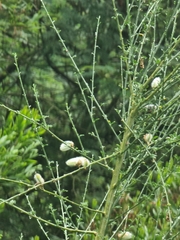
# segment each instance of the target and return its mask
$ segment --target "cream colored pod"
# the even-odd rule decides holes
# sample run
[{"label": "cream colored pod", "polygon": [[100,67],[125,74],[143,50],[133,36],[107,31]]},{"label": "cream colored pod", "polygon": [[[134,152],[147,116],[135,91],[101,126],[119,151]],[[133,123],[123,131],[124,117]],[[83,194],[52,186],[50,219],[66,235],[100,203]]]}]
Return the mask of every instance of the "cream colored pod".
[{"label": "cream colored pod", "polygon": [[143,107],[145,108],[147,112],[152,112],[156,110],[157,110],[158,107],[156,105],[152,104],[149,104]]},{"label": "cream colored pod", "polygon": [[60,145],[60,150],[63,151],[67,151],[74,147],[74,142],[67,140],[68,141],[63,141],[65,142]]},{"label": "cream colored pod", "polygon": [[118,238],[125,240],[125,239],[129,240],[127,239],[132,239],[134,237],[133,234],[127,231],[125,232],[123,232],[118,234]]},{"label": "cream colored pod", "polygon": [[160,77],[158,77],[154,78],[154,79],[151,83],[151,87],[154,88],[158,87],[158,85],[159,85],[161,81]]},{"label": "cream colored pod", "polygon": [[85,168],[89,166],[90,165],[90,161],[86,158],[82,156],[77,157],[73,158],[72,158],[66,161],[66,165],[70,166],[71,167],[76,167],[74,166],[79,167],[85,167]]},{"label": "cream colored pod", "polygon": [[44,180],[42,176],[38,173],[35,172],[34,177],[35,182],[36,180],[36,185],[40,185],[38,186],[42,189],[44,189],[43,185],[45,181]]},{"label": "cream colored pod", "polygon": [[153,135],[149,133],[146,133],[143,137],[144,141],[148,144],[146,145],[150,145],[153,137]]}]

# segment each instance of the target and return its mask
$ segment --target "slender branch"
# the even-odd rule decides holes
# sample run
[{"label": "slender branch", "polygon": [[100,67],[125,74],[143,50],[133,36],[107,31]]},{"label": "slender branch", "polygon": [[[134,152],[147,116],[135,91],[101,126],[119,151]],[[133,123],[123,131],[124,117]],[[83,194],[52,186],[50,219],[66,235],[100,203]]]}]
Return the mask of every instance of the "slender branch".
[{"label": "slender branch", "polygon": [[108,194],[104,209],[105,214],[104,215],[101,222],[100,228],[97,232],[96,240],[101,240],[104,238],[107,227],[109,221],[112,208],[112,207],[114,203],[115,195],[118,188],[119,176],[122,164],[125,158],[126,154],[126,150],[128,145],[128,141],[131,135],[131,131],[129,129],[133,128],[136,111],[134,110],[132,110],[129,115],[127,121],[128,129],[126,126],[125,130],[122,142],[121,142],[119,155],[117,156],[115,169],[114,170],[112,178],[110,185]]},{"label": "slender branch", "polygon": [[[64,230],[66,230],[70,232],[75,232],[84,233],[84,230],[76,229],[74,229],[66,227],[66,228],[64,227],[53,223],[48,220],[42,218],[37,216],[34,212],[29,212],[21,208],[20,208],[14,204],[8,201],[5,201],[0,199],[0,201],[2,201],[8,205],[16,209],[20,212],[25,214],[32,218],[33,218],[50,226]],[[96,232],[94,231],[87,231],[87,234],[91,234],[96,235]]]}]

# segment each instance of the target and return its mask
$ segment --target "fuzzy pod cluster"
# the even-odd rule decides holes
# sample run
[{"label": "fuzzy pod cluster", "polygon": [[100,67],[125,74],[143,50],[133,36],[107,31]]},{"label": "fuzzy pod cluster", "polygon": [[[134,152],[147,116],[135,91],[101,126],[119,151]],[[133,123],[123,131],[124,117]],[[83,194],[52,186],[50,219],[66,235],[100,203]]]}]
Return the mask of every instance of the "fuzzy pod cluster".
[{"label": "fuzzy pod cluster", "polygon": [[[77,156],[79,157],[75,157],[70,159],[66,161],[66,165],[72,167],[83,167],[85,168],[89,166],[90,164],[89,160],[86,158],[82,156]],[[69,140],[67,140],[63,142],[60,146],[60,150],[64,152],[72,149],[73,147],[74,149],[74,142]]]}]

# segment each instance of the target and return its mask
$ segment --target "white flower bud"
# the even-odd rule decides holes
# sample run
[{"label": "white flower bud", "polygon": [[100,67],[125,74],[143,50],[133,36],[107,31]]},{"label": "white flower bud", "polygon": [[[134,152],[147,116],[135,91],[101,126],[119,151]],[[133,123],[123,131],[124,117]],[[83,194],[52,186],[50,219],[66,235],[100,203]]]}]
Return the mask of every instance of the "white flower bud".
[{"label": "white flower bud", "polygon": [[35,173],[34,178],[36,182],[36,185],[40,185],[40,188],[43,189],[44,189],[43,186],[44,182],[45,182],[41,175],[39,173]]},{"label": "white flower bud", "polygon": [[161,81],[160,77],[158,77],[154,78],[154,79],[151,83],[151,87],[154,88],[158,87],[158,85],[159,85]]},{"label": "white flower bud", "polygon": [[80,156],[78,157],[72,158],[66,161],[66,165],[71,166],[69,167],[74,167],[74,166],[78,167],[82,167],[81,166],[86,168],[87,167],[91,164],[90,163],[88,159],[84,157]]},{"label": "white flower bud", "polygon": [[145,142],[149,145],[150,145],[153,137],[153,135],[149,133],[148,133],[144,135],[143,138]]},{"label": "white flower bud", "polygon": [[63,141],[65,142],[60,145],[60,150],[63,151],[67,151],[74,147],[74,142],[67,140],[68,141]]},{"label": "white flower bud", "polygon": [[118,238],[125,240],[132,239],[134,237],[133,234],[127,231],[128,232],[123,232],[118,234]]}]

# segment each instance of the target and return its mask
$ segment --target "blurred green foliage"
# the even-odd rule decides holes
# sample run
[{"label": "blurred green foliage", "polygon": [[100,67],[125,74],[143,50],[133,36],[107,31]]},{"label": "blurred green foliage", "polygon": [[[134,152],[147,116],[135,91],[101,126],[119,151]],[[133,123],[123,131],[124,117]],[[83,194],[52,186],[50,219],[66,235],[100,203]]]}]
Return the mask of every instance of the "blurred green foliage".
[{"label": "blurred green foliage", "polygon": [[[15,115],[15,112],[10,112],[5,122],[5,124],[1,130],[0,146],[1,162],[1,171],[0,173],[1,177],[9,177],[13,178],[13,172],[15,178],[17,179],[23,180],[31,176],[34,171],[34,168],[37,163],[35,159],[38,155],[38,148],[37,148],[40,144],[40,136],[46,131],[42,128],[33,126],[33,124],[24,117],[20,115]],[[31,111],[25,106],[19,113],[24,115],[27,117],[34,119],[34,121],[39,121],[40,117],[36,109],[32,109]]]},{"label": "blurred green foliage", "polygon": [[[35,171],[42,170],[41,164],[38,164],[37,157],[39,157],[38,150],[41,144],[41,135],[45,133],[45,130],[37,125],[41,118],[37,110],[35,109],[30,109],[25,105],[24,108],[16,113],[11,111],[6,118],[4,124],[0,130],[0,175],[1,181],[0,192],[1,198],[7,199],[25,190],[27,187],[23,182],[28,184],[32,184],[32,179]],[[18,217],[17,213],[9,211],[8,207],[5,208],[5,204],[1,202],[0,206],[1,218],[4,220],[0,222],[0,229],[3,230],[3,235],[4,239],[11,239],[14,230],[12,227],[12,232],[7,229],[10,223],[16,222]],[[13,200],[12,204],[18,202],[18,203],[23,205],[23,199]],[[19,231],[17,236],[15,233],[16,238],[21,235]],[[31,121],[33,118],[33,122]],[[5,216],[9,216],[6,218]]]}]

